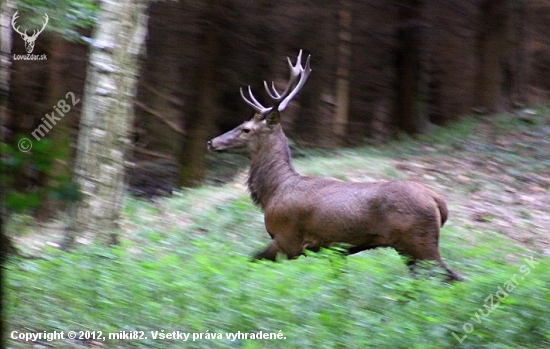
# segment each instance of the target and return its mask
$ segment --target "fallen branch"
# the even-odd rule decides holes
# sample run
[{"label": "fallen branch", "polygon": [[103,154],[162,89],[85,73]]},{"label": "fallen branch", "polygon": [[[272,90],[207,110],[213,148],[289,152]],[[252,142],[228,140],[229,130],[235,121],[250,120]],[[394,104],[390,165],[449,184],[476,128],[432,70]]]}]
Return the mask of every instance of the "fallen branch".
[{"label": "fallen branch", "polygon": [[138,101],[134,101],[135,105],[145,111],[158,118],[162,121],[173,130],[178,133],[179,133],[183,135],[187,134],[185,132],[180,126],[164,117],[161,113],[149,107],[143,103]]},{"label": "fallen branch", "polygon": [[168,155],[163,153],[150,150],[141,147],[135,146],[134,148],[135,152],[136,151],[143,154],[150,155],[156,157],[174,161],[176,160],[174,156]]}]

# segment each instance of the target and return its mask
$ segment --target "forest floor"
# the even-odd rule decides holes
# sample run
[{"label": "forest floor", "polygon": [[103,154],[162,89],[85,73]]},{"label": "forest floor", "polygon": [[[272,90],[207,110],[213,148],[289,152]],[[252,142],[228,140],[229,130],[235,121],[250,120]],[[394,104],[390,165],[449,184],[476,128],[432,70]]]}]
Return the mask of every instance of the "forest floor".
[{"label": "forest floor", "polygon": [[[539,108],[523,111],[516,114],[500,114],[465,118],[447,128],[438,128],[432,133],[415,138],[404,137],[400,140],[381,145],[332,151],[298,150],[299,155],[295,165],[301,174],[336,178],[348,181],[378,181],[406,179],[424,183],[445,197],[450,208],[450,220],[475,229],[480,228],[496,232],[537,251],[550,255],[550,109]],[[27,233],[16,234],[16,242],[25,249],[38,250],[46,243],[56,247],[64,224],[60,221],[34,225],[31,217],[16,217],[16,226],[21,229],[21,220]],[[219,167],[232,164],[231,168],[241,168],[216,195],[230,199],[239,191],[245,192],[247,161],[229,154],[215,154],[214,157],[223,157],[221,162],[214,159],[210,163],[218,164],[218,169],[211,170],[212,177],[227,170]],[[199,205],[217,204],[214,198],[194,198]],[[175,218],[175,224],[185,224],[193,221],[189,216],[183,223],[181,218]],[[217,183],[216,187],[220,187],[220,180],[206,180]],[[131,235],[132,224],[125,230]],[[153,200],[162,206],[162,199]]]},{"label": "forest floor", "polygon": [[[445,197],[451,211],[440,238],[442,256],[450,267],[466,278],[465,282],[448,286],[436,280],[411,278],[399,256],[391,249],[368,251],[352,256],[344,267],[325,262],[335,257],[329,251],[278,264],[248,263],[248,257],[268,243],[261,212],[249,199],[245,185],[247,168],[243,166],[231,180],[213,185],[176,192],[172,196],[148,201],[128,197],[121,225],[121,246],[110,249],[88,244],[69,254],[57,249],[64,229],[63,217],[53,223],[36,223],[28,216],[13,216],[6,229],[24,253],[42,258],[16,260],[8,266],[8,306],[9,330],[43,331],[84,329],[108,331],[147,330],[148,340],[108,341],[111,348],[179,348],[182,341],[151,339],[150,329],[180,330],[189,333],[282,332],[289,341],[196,341],[189,348],[328,348],[353,346],[379,348],[480,348],[491,344],[490,348],[547,348],[550,344],[550,221],[550,109],[542,108],[508,114],[468,117],[446,128],[435,128],[430,134],[357,148],[330,151],[294,149],[295,167],[302,174],[337,178],[349,181],[380,181],[404,179],[420,181]],[[498,310],[479,314],[499,285],[508,291]],[[104,346],[98,340],[63,341],[55,347],[83,348]],[[242,159],[226,154],[211,155],[221,163],[243,163]],[[506,283],[517,275],[522,280],[516,290]],[[9,346],[26,349],[25,343],[13,339]]]}]

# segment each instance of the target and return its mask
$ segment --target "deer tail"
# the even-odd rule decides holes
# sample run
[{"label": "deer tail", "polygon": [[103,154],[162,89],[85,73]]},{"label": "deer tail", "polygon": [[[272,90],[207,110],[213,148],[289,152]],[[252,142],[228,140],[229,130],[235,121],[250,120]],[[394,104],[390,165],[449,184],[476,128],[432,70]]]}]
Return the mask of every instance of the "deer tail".
[{"label": "deer tail", "polygon": [[434,199],[438,207],[440,213],[441,221],[441,226],[443,226],[446,221],[448,217],[448,210],[447,205],[443,198],[442,197],[438,195],[434,195]]}]

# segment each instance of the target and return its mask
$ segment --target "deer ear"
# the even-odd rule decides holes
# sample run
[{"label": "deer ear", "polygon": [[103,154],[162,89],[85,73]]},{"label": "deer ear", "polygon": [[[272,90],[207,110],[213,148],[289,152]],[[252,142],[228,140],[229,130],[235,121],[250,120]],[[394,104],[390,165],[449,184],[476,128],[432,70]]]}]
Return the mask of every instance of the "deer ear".
[{"label": "deer ear", "polygon": [[267,114],[265,118],[267,126],[274,126],[280,123],[280,116],[279,111],[275,109]]}]

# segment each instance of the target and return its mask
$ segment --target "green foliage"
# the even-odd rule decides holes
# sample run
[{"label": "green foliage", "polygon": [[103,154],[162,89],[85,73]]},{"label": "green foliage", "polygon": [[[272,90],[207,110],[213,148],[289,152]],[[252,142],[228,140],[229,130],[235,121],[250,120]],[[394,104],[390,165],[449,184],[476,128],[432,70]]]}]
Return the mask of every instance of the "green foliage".
[{"label": "green foliage", "polygon": [[[214,254],[206,244],[189,256],[173,253],[155,255],[154,250],[134,257],[127,249],[99,250],[92,248],[73,254],[50,251],[46,260],[20,261],[9,268],[9,309],[12,329],[31,328],[37,331],[73,330],[81,325],[108,332],[145,330],[149,339],[130,342],[110,341],[109,347],[181,348],[180,342],[152,340],[148,330],[225,333],[266,331],[275,332],[281,330],[287,339],[283,341],[262,341],[261,348],[332,348],[352,343],[361,347],[424,348],[458,347],[458,342],[451,334],[455,330],[461,338],[464,334],[462,328],[485,303],[486,297],[496,291],[498,286],[518,272],[515,267],[492,264],[486,275],[476,275],[465,283],[448,286],[435,279],[415,280],[402,273],[393,273],[378,261],[366,258],[352,258],[347,273],[336,277],[324,258],[315,256],[294,263],[288,262],[277,265],[262,263],[251,264],[244,258],[220,253]],[[548,259],[541,258],[542,263],[489,316],[483,317],[472,333],[464,340],[461,347],[478,348],[487,344],[527,348],[541,348],[549,343],[550,322],[547,317],[549,280]],[[193,348],[221,348],[229,346],[228,340],[216,341],[195,341]]]},{"label": "green foliage", "polygon": [[[496,175],[480,178],[484,173],[475,168],[457,183],[455,172],[427,172],[435,178],[430,185],[446,185],[452,215],[441,231],[440,244],[441,254],[450,267],[465,278],[465,282],[449,284],[442,282],[441,271],[431,265],[420,267],[418,278],[413,278],[396,252],[390,248],[366,251],[342,260],[336,251],[326,250],[316,254],[310,253],[294,261],[249,263],[249,256],[269,242],[261,213],[247,197],[242,184],[232,183],[222,187],[207,186],[178,192],[171,198],[148,202],[128,198],[125,203],[123,223],[126,233],[119,247],[83,246],[72,254],[46,247],[41,258],[12,260],[8,265],[6,313],[10,331],[46,331],[93,330],[105,332],[143,331],[148,340],[106,340],[103,347],[114,348],[411,348],[425,349],[456,348],[550,348],[550,258],[527,247],[515,234],[524,229],[520,220],[507,231],[497,230],[495,223],[502,223],[499,211],[481,212],[481,223],[455,208],[456,200],[489,188],[488,195],[499,191]],[[431,162],[441,171],[439,159],[451,153],[461,161],[486,154],[510,171],[515,165],[537,171],[547,171],[548,167],[531,168],[528,157],[523,154],[522,137],[515,137],[511,145],[501,149],[483,141],[479,123],[467,119],[466,124],[454,126],[448,135],[440,129],[422,139],[408,139],[381,147],[339,151],[339,156],[316,156],[296,161],[298,169],[306,174],[341,175],[346,178],[368,180],[367,176],[400,177],[407,170],[391,165],[395,159],[407,158],[414,165],[426,144],[435,149],[421,169]],[[223,339],[192,341],[188,343],[173,339],[153,339],[150,331],[197,333],[223,333]],[[227,339],[225,333],[282,333],[286,339],[273,340]],[[94,344],[64,339],[52,343],[53,347],[86,348]],[[516,121],[514,132],[529,133],[538,125],[548,132],[548,127],[537,121],[531,128]],[[495,121],[497,131],[509,126],[497,126],[513,117],[500,115]],[[523,219],[532,224],[538,213],[532,209]],[[10,341],[10,348],[26,348],[30,344]],[[548,162],[548,153],[541,154],[542,160]],[[413,175],[427,173],[414,168]],[[9,158],[14,164],[22,162],[17,158]],[[468,189],[475,180],[475,190]]]},{"label": "green foliage", "polygon": [[5,204],[8,208],[16,212],[22,212],[30,208],[36,208],[40,205],[41,199],[40,194],[36,192],[24,193],[19,192],[12,190],[7,192]]},{"label": "green foliage", "polygon": [[[340,347],[401,348],[502,348],[543,348],[550,344],[549,294],[550,284],[550,258],[534,253],[533,260],[539,263],[526,275],[519,270],[530,255],[510,242],[503,244],[501,235],[479,232],[480,240],[476,246],[464,244],[460,239],[464,228],[453,226],[443,231],[442,252],[451,267],[466,277],[466,282],[447,285],[433,268],[422,269],[420,279],[411,278],[397,253],[390,249],[369,251],[349,257],[343,265],[336,251],[327,250],[292,261],[250,263],[247,258],[252,253],[249,240],[256,240],[263,232],[257,218],[259,213],[245,196],[232,196],[222,204],[196,207],[195,220],[185,225],[159,228],[143,222],[145,216],[153,217],[165,211],[154,205],[129,199],[127,207],[138,226],[134,237],[113,248],[86,246],[72,253],[47,248],[41,260],[16,260],[8,265],[8,316],[11,330],[31,329],[37,331],[100,330],[104,332],[145,331],[148,340],[106,340],[106,346],[112,348],[146,347],[151,348],[179,348],[183,346],[195,348],[331,348]],[[187,345],[178,340],[153,340],[150,331],[193,333],[223,333],[224,340],[197,340]],[[475,322],[476,312],[490,304],[485,300],[515,275],[519,285],[488,315]],[[286,340],[228,340],[224,333],[281,332]],[[198,191],[188,191],[165,205],[187,205]],[[463,325],[468,322],[475,328],[461,344],[451,333],[464,337]],[[504,258],[511,255],[518,257],[515,263],[505,263]],[[67,341],[56,344],[78,346],[78,342]]]},{"label": "green foliage", "polygon": [[97,20],[98,7],[96,1],[82,0],[25,0],[18,3],[17,9],[20,13],[20,22],[32,27],[40,27],[44,20],[43,15],[48,14],[49,20],[45,30],[59,33],[69,40],[89,40],[80,34],[78,28],[88,28],[93,26]]},{"label": "green foliage", "polygon": [[[59,184],[54,187],[38,187],[41,176],[49,170],[53,165],[54,161],[66,158],[66,154],[54,150],[51,140],[47,138],[44,138],[39,141],[32,143],[32,148],[28,152],[24,152],[15,147],[5,143],[0,143],[1,152],[3,155],[0,159],[0,180],[4,188],[5,202],[2,203],[9,209],[16,212],[23,212],[30,209],[39,207],[45,197],[49,196],[54,199],[66,201],[75,201],[79,199],[80,193],[77,186],[73,183],[69,182],[69,178],[52,178]],[[16,141],[17,145],[25,137],[17,136]]]}]

